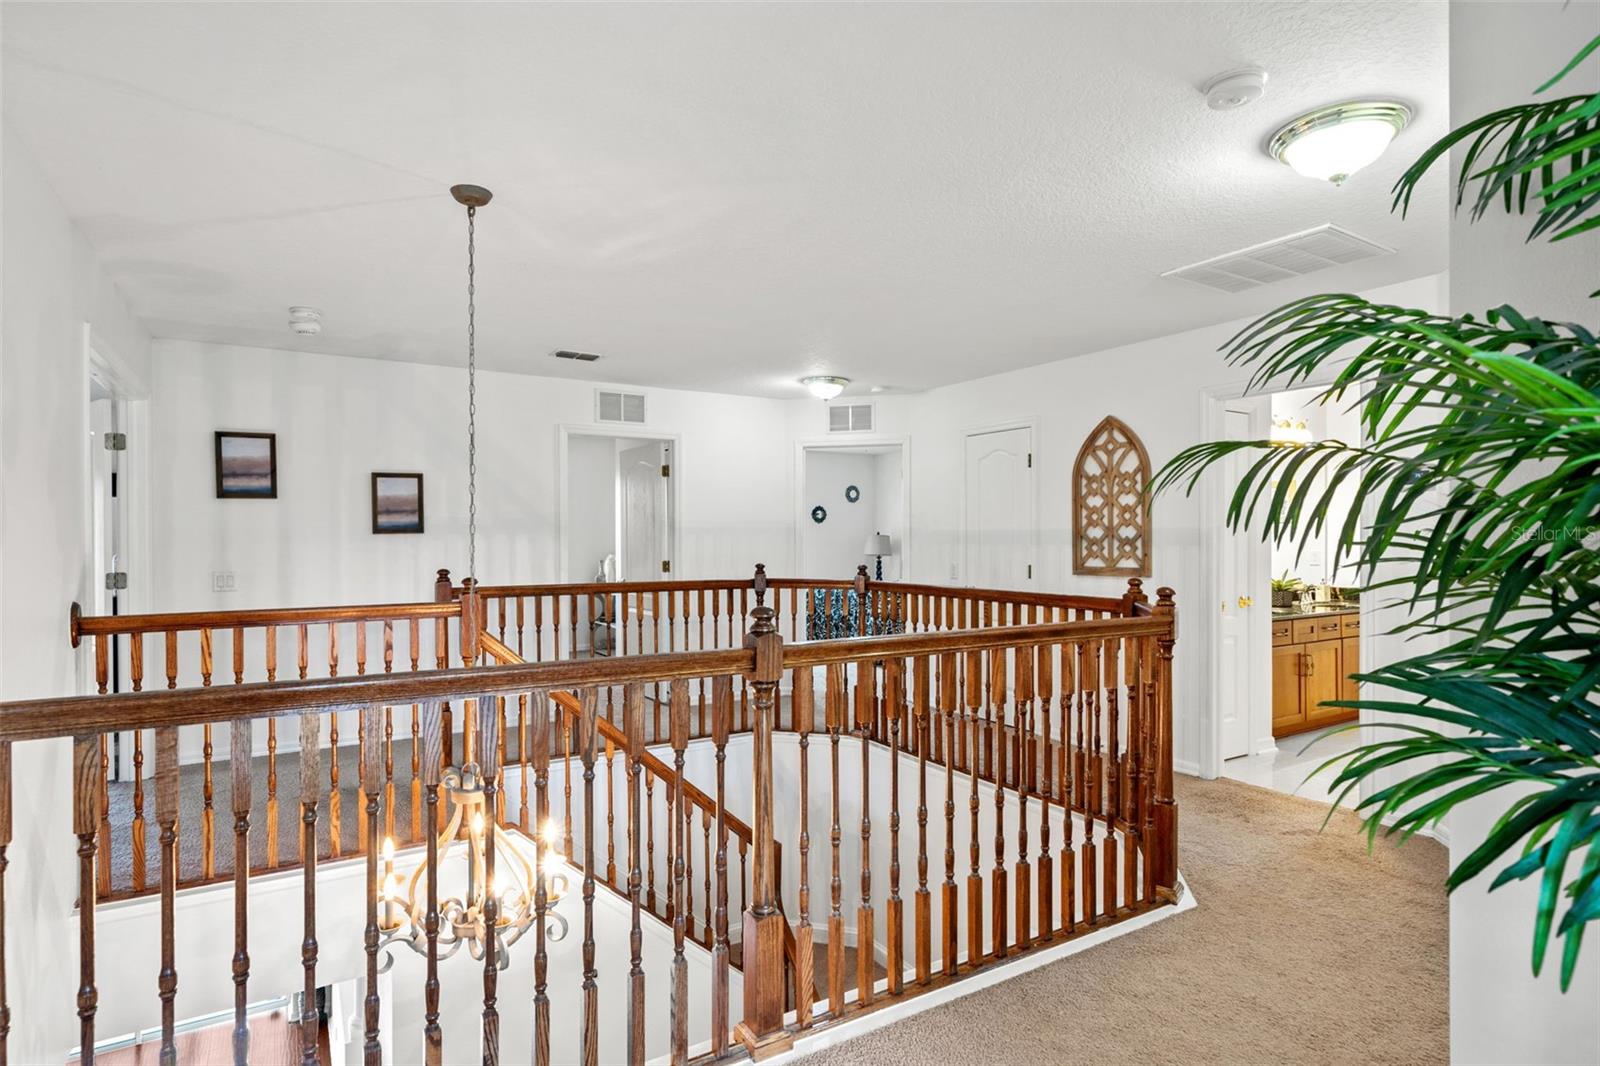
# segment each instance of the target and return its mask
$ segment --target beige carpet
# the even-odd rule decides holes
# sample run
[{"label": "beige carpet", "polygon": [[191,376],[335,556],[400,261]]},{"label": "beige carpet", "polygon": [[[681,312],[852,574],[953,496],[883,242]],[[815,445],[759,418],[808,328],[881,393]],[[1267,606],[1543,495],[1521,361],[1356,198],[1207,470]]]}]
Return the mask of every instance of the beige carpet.
[{"label": "beige carpet", "polygon": [[1446,854],[1438,843],[1417,837],[1400,849],[1381,842],[1370,857],[1353,815],[1340,811],[1325,832],[1317,832],[1326,806],[1234,782],[1180,778],[1180,865],[1199,902],[1198,908],[804,1059],[806,1066],[841,1064],[1144,1063],[1443,1063],[1448,1061]]}]

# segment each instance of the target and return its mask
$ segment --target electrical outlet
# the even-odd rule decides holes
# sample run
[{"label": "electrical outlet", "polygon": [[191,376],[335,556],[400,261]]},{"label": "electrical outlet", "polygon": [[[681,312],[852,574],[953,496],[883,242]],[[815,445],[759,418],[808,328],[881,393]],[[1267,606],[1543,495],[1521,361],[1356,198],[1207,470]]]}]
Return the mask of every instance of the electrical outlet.
[{"label": "electrical outlet", "polygon": [[236,574],[232,571],[213,571],[211,575],[212,581],[212,589],[214,593],[229,593],[237,591]]},{"label": "electrical outlet", "polygon": [[956,563],[951,563],[949,569],[949,579],[953,581],[959,580],[959,565]]}]

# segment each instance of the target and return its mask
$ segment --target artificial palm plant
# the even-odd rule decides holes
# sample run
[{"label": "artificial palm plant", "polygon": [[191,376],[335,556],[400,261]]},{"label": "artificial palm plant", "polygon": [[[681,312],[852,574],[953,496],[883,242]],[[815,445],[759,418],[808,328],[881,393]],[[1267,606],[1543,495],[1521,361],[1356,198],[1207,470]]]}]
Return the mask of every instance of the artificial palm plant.
[{"label": "artificial palm plant", "polygon": [[[1202,444],[1181,452],[1157,476],[1154,489],[1193,488],[1204,471],[1237,452],[1255,456],[1230,498],[1228,525],[1303,544],[1327,525],[1337,490],[1350,484],[1370,505],[1370,526],[1353,509],[1337,531],[1337,553],[1356,561],[1368,584],[1412,604],[1406,631],[1435,634],[1437,648],[1356,676],[1383,696],[1341,703],[1393,716],[1386,738],[1330,760],[1341,796],[1374,776],[1379,786],[1357,806],[1371,840],[1380,832],[1408,837],[1469,799],[1507,789],[1507,807],[1490,832],[1449,874],[1450,890],[1502,863],[1492,887],[1537,876],[1540,884],[1532,947],[1533,971],[1540,972],[1552,934],[1562,938],[1561,986],[1570,984],[1586,923],[1600,918],[1600,385],[1600,344],[1589,327],[1543,320],[1509,306],[1457,318],[1375,303],[1350,295],[1322,295],[1296,301],[1254,322],[1224,346],[1232,362],[1253,367],[1251,390],[1294,386],[1337,368],[1323,400],[1358,407],[1366,443],[1231,441]],[[1395,185],[1395,207],[1403,211],[1424,172],[1461,145],[1456,206],[1472,195],[1474,220],[1493,208],[1537,212],[1529,239],[1567,240],[1600,228],[1600,93],[1511,106],[1460,127],[1425,152]],[[1596,37],[1544,87],[1543,95],[1600,46]]]}]

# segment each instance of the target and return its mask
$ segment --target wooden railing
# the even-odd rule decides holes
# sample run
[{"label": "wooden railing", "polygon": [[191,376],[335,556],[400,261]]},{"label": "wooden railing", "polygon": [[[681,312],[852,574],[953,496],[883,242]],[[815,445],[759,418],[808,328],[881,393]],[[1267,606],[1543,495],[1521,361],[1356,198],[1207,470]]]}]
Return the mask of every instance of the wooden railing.
[{"label": "wooden railing", "polygon": [[[501,603],[517,618],[520,589],[450,591],[417,618],[459,618],[461,655],[468,663],[487,657],[507,664],[257,682],[0,704],[0,902],[9,842],[13,745],[71,737],[73,834],[78,842],[80,985],[76,1003],[84,1061],[93,1062],[98,996],[95,904],[106,897],[104,855],[106,734],[153,730],[155,817],[159,837],[160,1004],[163,1055],[172,1055],[178,975],[172,945],[179,885],[180,729],[224,727],[230,743],[227,792],[235,845],[226,875],[237,898],[231,971],[235,989],[235,1060],[248,1056],[251,880],[271,867],[252,858],[258,731],[289,717],[297,725],[305,1013],[301,1019],[304,1061],[316,1061],[318,935],[362,939],[367,964],[366,1061],[378,1062],[380,1025],[378,863],[375,843],[397,804],[385,725],[393,707],[417,707],[411,808],[424,827],[439,825],[451,706],[461,717],[459,760],[474,759],[485,780],[491,808],[513,828],[543,825],[553,809],[551,764],[556,757],[579,768],[563,775],[565,853],[582,871],[582,982],[576,990],[549,987],[546,900],[539,901],[531,1004],[535,1061],[549,1063],[555,998],[575,990],[575,1006],[557,1017],[580,1019],[576,1058],[599,1062],[603,1019],[626,1013],[626,1058],[667,1053],[675,1063],[742,1050],[760,1056],[790,1044],[802,1031],[841,1022],[1004,961],[1057,944],[1177,899],[1177,817],[1172,793],[1172,648],[1176,621],[1168,588],[1153,606],[1137,581],[1118,599],[1083,600],[919,587],[868,587],[873,607],[905,620],[905,633],[784,643],[778,610],[828,583],[770,583],[760,571],[743,592],[753,625],[724,647],[514,663],[520,656],[496,631]],[[334,809],[337,790],[325,791],[323,722],[354,715],[369,914],[365,929],[317,930],[319,822]],[[595,887],[608,884],[631,903],[633,929],[626,957],[606,957],[612,972],[627,971],[627,997],[601,1010],[595,940]],[[421,1042],[430,1063],[442,1061],[435,871],[443,863],[433,831],[414,832],[427,872],[429,941]],[[672,929],[670,1032],[646,1031],[641,921],[666,920]],[[498,1061],[501,1007],[492,945],[484,956],[481,1038],[485,1061]],[[749,760],[751,816],[747,824],[730,815],[723,769],[734,741]],[[621,765],[621,803],[607,787],[605,848],[598,841],[597,780]],[[716,774],[709,792],[689,784],[685,754],[705,750]],[[690,988],[686,949],[698,941],[709,948],[704,987]],[[779,843],[774,824],[775,801],[799,813],[793,846]],[[660,886],[649,869],[657,830],[671,843]],[[692,695],[705,686],[709,729],[694,739]],[[737,939],[730,930],[731,887],[746,895]],[[730,997],[735,948],[742,958],[742,1001]],[[97,635],[120,631],[102,620],[82,619],[77,632]],[[733,840],[749,866],[735,881],[726,842]],[[664,815],[643,802],[652,780],[662,784]],[[738,705],[748,691],[748,737],[737,736]],[[652,754],[646,721],[665,692]],[[710,1004],[703,1030],[691,1024],[689,1003]],[[859,893],[842,879],[850,855],[860,876]],[[828,780],[813,763],[813,740],[822,741]],[[183,615],[142,632],[183,631]],[[794,744],[794,759],[774,763],[774,746]],[[697,869],[691,836],[698,818],[703,844]],[[814,895],[814,865],[831,872]],[[824,832],[821,856],[812,856],[814,831]],[[0,903],[0,958],[4,957],[4,906]],[[5,988],[0,982],[0,1019],[6,1019]]]}]

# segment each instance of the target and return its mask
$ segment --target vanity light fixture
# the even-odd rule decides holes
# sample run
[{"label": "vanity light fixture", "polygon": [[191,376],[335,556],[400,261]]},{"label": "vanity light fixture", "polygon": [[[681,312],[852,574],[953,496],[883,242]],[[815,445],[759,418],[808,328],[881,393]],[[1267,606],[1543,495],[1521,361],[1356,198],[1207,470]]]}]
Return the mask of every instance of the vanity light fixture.
[{"label": "vanity light fixture", "polygon": [[1406,105],[1391,101],[1353,101],[1321,108],[1300,116],[1279,129],[1267,143],[1267,153],[1302,175],[1340,185],[1354,173],[1377,160],[1395,137],[1410,121],[1412,112]]}]

